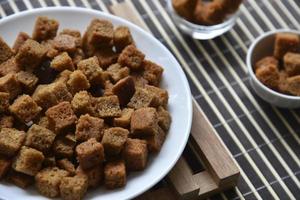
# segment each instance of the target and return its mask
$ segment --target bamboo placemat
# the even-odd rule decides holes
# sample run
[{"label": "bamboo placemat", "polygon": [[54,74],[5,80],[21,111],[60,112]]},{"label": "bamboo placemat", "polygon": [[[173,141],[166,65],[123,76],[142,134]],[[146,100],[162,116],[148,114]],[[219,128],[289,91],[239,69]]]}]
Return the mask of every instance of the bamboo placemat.
[{"label": "bamboo placemat", "polygon": [[[262,33],[269,30],[284,28],[300,29],[300,1],[288,0],[267,0],[245,1],[240,9],[241,13],[236,25],[231,31],[216,39],[207,41],[196,41],[182,34],[175,26],[165,9],[166,4],[164,0],[125,0],[135,8],[133,12],[137,12],[145,25],[153,35],[169,48],[181,64],[188,78],[193,95],[238,163],[241,171],[241,177],[237,187],[232,190],[222,193],[211,198],[214,199],[300,199],[300,133],[300,109],[294,110],[281,109],[271,106],[259,98],[251,89],[247,75],[245,60],[247,49],[251,42]],[[75,6],[86,7],[109,12],[110,5],[115,4],[124,0],[28,0],[24,1],[18,0],[12,1],[0,0],[0,13],[1,17],[25,10],[37,7],[54,6]]]}]

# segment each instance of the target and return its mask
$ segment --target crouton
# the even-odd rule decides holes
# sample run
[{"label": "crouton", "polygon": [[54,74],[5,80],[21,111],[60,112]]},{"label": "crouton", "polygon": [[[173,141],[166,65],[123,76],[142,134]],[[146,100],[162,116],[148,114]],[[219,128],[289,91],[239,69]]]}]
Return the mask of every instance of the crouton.
[{"label": "crouton", "polygon": [[74,67],[72,59],[68,54],[67,52],[64,52],[60,54],[54,57],[54,58],[51,62],[50,66],[54,69],[58,71],[60,71],[69,70],[74,71]]},{"label": "crouton", "polygon": [[300,53],[291,53],[289,52],[285,54],[283,58],[284,64],[284,68],[289,76],[291,76],[300,75]]},{"label": "crouton", "polygon": [[65,136],[60,136],[56,137],[55,142],[54,140],[53,146],[52,148],[56,157],[63,158],[67,158],[71,159],[73,157],[74,153],[74,149],[76,144],[76,139],[72,140],[67,137],[68,135],[71,136],[76,137],[72,134],[68,134]]},{"label": "crouton", "polygon": [[94,98],[92,104],[94,112],[94,115],[101,118],[112,117],[118,117],[121,115],[121,111],[118,98],[116,95],[111,95],[113,96],[102,97]]},{"label": "crouton", "polygon": [[296,96],[300,96],[300,75],[296,75],[298,76],[295,76],[287,78],[287,91],[291,94]]},{"label": "crouton", "polygon": [[124,156],[127,170],[134,171],[142,170],[146,167],[148,154],[147,145],[146,141],[145,140],[135,139],[128,138],[126,142],[124,152]]},{"label": "crouton", "polygon": [[90,88],[90,84],[87,78],[82,71],[78,70],[76,70],[70,74],[69,79],[67,82],[67,87],[68,85],[69,91],[73,94],[75,94],[80,91],[89,89]]},{"label": "crouton", "polygon": [[81,35],[80,31],[72,29],[63,29],[60,33],[60,35],[69,35],[75,38],[75,41],[76,47],[80,47],[82,46],[82,42]]},{"label": "crouton", "polygon": [[75,175],[75,168],[73,163],[67,159],[64,158],[64,159],[59,160],[56,162],[58,167],[69,172],[70,175]]},{"label": "crouton", "polygon": [[163,71],[163,68],[157,64],[148,60],[144,60],[142,64],[144,68],[143,77],[147,80],[150,85],[158,86],[160,83]]},{"label": "crouton", "polygon": [[154,135],[157,133],[158,125],[158,116],[156,111],[155,108],[141,108],[133,112],[131,119],[131,125],[130,123],[131,129],[131,134],[135,136],[150,135]]},{"label": "crouton", "polygon": [[14,74],[20,71],[21,71],[21,67],[17,65],[14,57],[13,57],[9,58],[9,59],[5,61],[0,64],[0,76],[4,76],[11,73]]},{"label": "crouton", "polygon": [[45,40],[49,39],[53,39],[56,36],[59,25],[59,22],[53,19],[50,19],[44,16],[39,16],[36,20],[32,36],[33,39],[39,41],[39,42]]},{"label": "crouton", "polygon": [[23,189],[28,187],[33,184],[34,180],[33,177],[26,174],[22,173],[12,170],[8,173],[8,175],[7,180],[13,184],[21,188],[23,188]]},{"label": "crouton", "polygon": [[9,106],[9,97],[10,97],[9,93],[4,92],[0,92],[0,113],[3,113],[7,111]]},{"label": "crouton", "polygon": [[84,170],[80,167],[82,166],[78,166],[76,170],[76,174],[79,176],[83,176],[87,177],[88,181],[88,183],[89,187],[94,188],[100,185],[103,181],[104,177],[103,172],[104,172],[103,165],[101,164],[92,168]]},{"label": "crouton", "polygon": [[113,39],[115,47],[118,52],[121,52],[125,47],[129,45],[134,44],[134,42],[132,36],[128,27],[124,26],[118,26],[114,31],[114,35]]},{"label": "crouton", "polygon": [[35,90],[35,88],[38,82],[38,77],[37,77],[32,73],[24,71],[21,71],[17,73],[16,76],[17,81],[21,84],[24,90],[24,92],[30,93]]},{"label": "crouton", "polygon": [[158,119],[158,123],[161,128],[165,131],[168,131],[170,127],[171,121],[171,117],[169,112],[162,107],[158,107],[157,109]]},{"label": "crouton", "polygon": [[126,185],[126,170],[125,166],[124,161],[115,161],[106,163],[104,169],[104,174],[105,184],[106,188],[111,189],[113,189],[123,187]]},{"label": "crouton", "polygon": [[183,17],[188,20],[192,20],[193,16],[193,11],[196,5],[197,1],[198,0],[173,0],[172,3],[173,7],[179,15]]},{"label": "crouton", "polygon": [[300,44],[300,39],[298,35],[297,34],[289,33],[278,33],[277,35],[276,33],[274,48],[274,56],[278,59],[282,59],[284,55],[288,52],[299,52]]},{"label": "crouton", "polygon": [[273,65],[265,65],[261,67],[257,69],[256,69],[255,73],[257,78],[265,85],[270,88],[275,89],[279,88],[278,87],[279,81],[279,72],[278,68]]},{"label": "crouton", "polygon": [[87,191],[88,185],[88,181],[86,177],[80,176],[76,176],[72,177],[66,177],[62,178],[60,186],[59,185],[61,197],[65,200],[79,200],[83,199],[84,196]]},{"label": "crouton", "polygon": [[113,125],[117,127],[129,128],[130,127],[130,123],[132,114],[134,111],[134,109],[128,108],[124,108],[122,111],[121,116],[113,119]]},{"label": "crouton", "polygon": [[94,54],[97,57],[101,68],[104,69],[108,68],[111,65],[117,62],[119,54],[115,53],[111,48],[105,48],[101,49],[97,49]]},{"label": "crouton", "polygon": [[0,180],[6,175],[11,166],[11,162],[12,164],[11,160],[8,159],[3,157],[0,157]]},{"label": "crouton", "polygon": [[158,127],[158,130],[156,134],[151,136],[146,136],[142,137],[147,143],[147,147],[149,152],[159,152],[165,140],[166,136],[166,134],[162,128]]},{"label": "crouton", "polygon": [[135,93],[135,87],[134,82],[132,78],[133,77],[128,76],[118,81],[112,88],[112,93],[118,96],[119,101],[121,106],[123,106],[127,105],[129,101],[130,101],[132,97]]},{"label": "crouton", "polygon": [[14,118],[11,116],[4,115],[0,116],[0,129],[3,128],[13,128],[14,122]]},{"label": "crouton", "polygon": [[119,154],[122,150],[127,139],[129,132],[128,130],[123,128],[118,127],[115,127],[107,129],[104,132],[103,138],[101,143],[103,144],[105,152],[105,155],[115,155]]},{"label": "crouton", "polygon": [[129,45],[124,49],[123,50],[120,55],[118,59],[118,63],[122,65],[122,66],[126,66],[133,70],[137,70],[142,68],[142,63],[145,57],[146,56],[133,45]]},{"label": "crouton", "polygon": [[168,103],[168,94],[167,90],[157,87],[149,85],[145,85],[145,90],[151,94],[153,96],[153,100],[150,105],[156,107],[161,106],[166,107]]},{"label": "crouton", "polygon": [[77,64],[77,68],[83,72],[88,79],[91,85],[95,85],[100,84],[103,82],[102,75],[102,70],[100,67],[98,59],[95,56],[81,61]]},{"label": "crouton", "polygon": [[8,74],[0,78],[0,92],[4,92],[9,93],[10,97],[10,100],[14,99],[16,97],[22,92],[20,83],[17,80],[15,75],[13,74]]},{"label": "crouton", "polygon": [[140,88],[136,88],[136,90],[133,96],[130,100],[130,102],[126,105],[131,108],[138,109],[140,108],[152,106],[156,99],[157,100],[154,95],[146,90],[147,89]]},{"label": "crouton", "polygon": [[91,97],[88,93],[87,91],[81,91],[75,94],[73,99],[71,103],[73,109],[75,113],[79,115],[81,114],[92,113],[92,101]]},{"label": "crouton", "polygon": [[69,76],[71,75],[72,71],[68,70],[63,70],[65,71],[60,72],[57,76],[54,82],[61,82],[65,84],[66,86],[68,79],[69,81]]},{"label": "crouton", "polygon": [[227,14],[225,10],[223,9],[222,5],[215,2],[206,3],[201,1],[197,1],[196,8],[195,6],[194,13],[194,21],[199,24],[204,25],[213,25],[222,23],[225,18]]},{"label": "crouton", "polygon": [[53,44],[54,48],[61,52],[65,52],[63,51],[70,53],[74,53],[76,50],[76,38],[72,36],[64,34],[56,36],[53,40]]},{"label": "crouton", "polygon": [[279,61],[273,56],[268,56],[266,57],[265,57],[256,62],[255,65],[254,69],[257,70],[257,69],[266,65],[272,65],[278,67],[279,67]]},{"label": "crouton", "polygon": [[148,84],[148,80],[147,80],[144,78],[142,73],[138,72],[133,72],[135,73],[131,73],[130,76],[133,78],[135,85],[136,88],[143,88],[146,87],[144,86]]},{"label": "crouton", "polygon": [[56,165],[56,160],[54,156],[47,156],[49,157],[45,157],[45,158],[42,165],[44,167],[42,168],[51,167],[55,167]]},{"label": "crouton", "polygon": [[3,39],[4,38],[0,37],[0,64],[6,61],[14,55],[13,51],[12,50],[9,46]]},{"label": "crouton", "polygon": [[120,64],[116,63],[111,65],[107,68],[107,72],[111,80],[115,83],[119,81],[119,80],[128,76],[129,76],[130,70],[128,67],[122,67]]},{"label": "crouton", "polygon": [[30,39],[30,37],[27,33],[23,32],[19,32],[19,33],[15,41],[13,46],[13,50],[16,52],[18,52],[19,48],[25,43],[27,39]]}]

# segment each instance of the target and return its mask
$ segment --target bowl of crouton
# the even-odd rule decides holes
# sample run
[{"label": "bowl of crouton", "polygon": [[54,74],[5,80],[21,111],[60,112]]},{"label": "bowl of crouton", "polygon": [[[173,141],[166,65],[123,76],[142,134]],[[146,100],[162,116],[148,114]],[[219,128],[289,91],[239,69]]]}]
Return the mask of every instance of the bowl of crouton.
[{"label": "bowl of crouton", "polygon": [[183,152],[190,133],[192,118],[192,103],[189,85],[184,73],[174,56],[154,37],[137,26],[121,18],[92,9],[64,7],[54,7],[30,10],[7,17],[0,21],[0,199],[46,199],[51,198],[74,199],[131,199],[148,190],[163,178],[171,170]]},{"label": "bowl of crouton", "polygon": [[282,108],[300,108],[300,31],[281,29],[264,33],[255,40],[250,47],[247,53],[247,61],[246,59],[250,79],[250,83],[257,95],[269,103]]},{"label": "bowl of crouton", "polygon": [[204,40],[212,39],[223,34],[228,31],[234,26],[239,14],[238,10],[243,0],[215,0],[211,1],[201,0],[167,0],[167,6],[168,10],[175,23],[179,28],[183,32],[189,35],[195,39]]}]

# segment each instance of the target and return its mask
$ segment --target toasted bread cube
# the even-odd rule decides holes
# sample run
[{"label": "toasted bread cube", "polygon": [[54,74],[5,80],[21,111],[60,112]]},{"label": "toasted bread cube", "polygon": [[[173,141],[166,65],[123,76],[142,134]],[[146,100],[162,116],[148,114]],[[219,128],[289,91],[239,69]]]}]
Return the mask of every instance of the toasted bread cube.
[{"label": "toasted bread cube", "polygon": [[82,176],[76,176],[72,177],[64,177],[61,182],[60,187],[59,185],[61,197],[65,200],[79,200],[83,199],[84,196],[87,191],[88,185],[88,181],[86,177]]},{"label": "toasted bread cube", "polygon": [[158,116],[156,111],[155,108],[152,108],[149,107],[145,108],[141,108],[133,112],[131,119],[131,134],[135,136],[150,135],[154,135],[157,133],[158,125]]},{"label": "toasted bread cube", "polygon": [[11,58],[7,60],[0,64],[0,76],[4,76],[11,73],[14,74],[20,71],[21,71],[21,67],[17,65],[14,57],[11,57]]},{"label": "toasted bread cube", "polygon": [[273,65],[277,67],[279,67],[279,61],[273,56],[267,56],[263,58],[256,62],[255,65],[254,69],[257,70],[257,69],[266,65]]},{"label": "toasted bread cube", "polygon": [[224,12],[227,12],[229,14],[233,13],[237,11],[239,7],[242,2],[242,0],[216,0],[215,2],[221,5],[222,9],[224,9]]},{"label": "toasted bread cube", "polygon": [[161,106],[166,107],[168,103],[168,94],[167,90],[153,86],[149,85],[145,85],[145,90],[147,91],[154,96],[154,98],[151,104],[151,105],[156,107]]},{"label": "toasted bread cube", "polygon": [[123,128],[118,127],[115,127],[107,129],[104,132],[103,138],[101,143],[103,144],[106,156],[107,155],[115,155],[119,154],[122,150],[127,139],[129,132],[128,130]]},{"label": "toasted bread cube", "polygon": [[22,92],[21,90],[21,86],[19,82],[17,80],[15,75],[13,74],[8,74],[0,78],[0,90],[1,92],[5,92],[10,94],[10,100],[14,99],[16,97]]},{"label": "toasted bread cube", "polygon": [[95,116],[102,118],[109,117],[117,117],[121,115],[121,111],[118,98],[116,95],[111,95],[113,96],[102,97],[94,98],[93,103],[94,112]]},{"label": "toasted bread cube", "polygon": [[67,82],[69,79],[69,77],[72,72],[73,71],[67,70],[65,70],[59,73],[54,81],[55,82],[61,82],[65,84],[67,84]]},{"label": "toasted bread cube", "polygon": [[143,68],[142,63],[145,57],[146,56],[133,45],[129,45],[122,51],[118,59],[118,63],[122,65],[122,66],[126,66],[133,70],[137,70]]},{"label": "toasted bread cube", "polygon": [[75,38],[75,41],[76,47],[80,47],[82,46],[82,42],[81,35],[80,31],[71,29],[63,29],[60,33],[60,35],[69,35]]},{"label": "toasted bread cube", "polygon": [[4,38],[0,37],[0,64],[6,61],[14,55],[13,51],[12,50],[9,46],[3,39]]},{"label": "toasted bread cube", "polygon": [[62,102],[58,104],[57,105],[50,108],[45,113],[48,118],[50,126],[51,128],[52,126],[54,131],[55,129],[55,132],[58,132],[67,128],[73,125],[77,119],[77,118],[72,109],[72,107],[70,103],[68,102]]},{"label": "toasted bread cube", "polygon": [[129,45],[134,44],[134,42],[132,36],[128,27],[124,26],[118,26],[114,31],[114,36],[113,38],[115,47],[118,52],[121,52],[125,47]]},{"label": "toasted bread cube", "polygon": [[81,70],[76,70],[70,74],[69,80],[67,81],[67,85],[69,89],[72,94],[75,94],[80,91],[89,89],[90,88],[90,84],[87,78]]},{"label": "toasted bread cube", "polygon": [[150,85],[158,86],[161,80],[162,75],[163,71],[163,68],[157,64],[148,60],[144,60],[142,66],[143,64],[144,68],[143,77],[147,80]]},{"label": "toasted bread cube", "polygon": [[25,143],[26,146],[34,148],[42,152],[47,153],[51,147],[54,141],[56,135],[51,131],[50,130],[35,124],[29,128],[26,138]]},{"label": "toasted bread cube", "polygon": [[[104,84],[104,87],[103,96],[109,96],[114,95],[112,92],[113,83],[110,82],[112,81],[106,80]],[[102,96],[101,93],[100,96]]]},{"label": "toasted bread cube", "polygon": [[56,70],[59,71],[69,70],[74,71],[74,67],[72,59],[68,54],[67,52],[64,52],[60,54],[55,57],[54,58],[51,62],[50,66]]},{"label": "toasted bread cube", "polygon": [[286,71],[285,70],[281,70],[280,72],[279,70],[279,81],[278,88],[279,92],[286,94],[289,94],[288,89],[288,85],[287,81],[288,75]]},{"label": "toasted bread cube", "polygon": [[143,74],[138,72],[133,72],[135,73],[131,73],[130,76],[133,78],[135,85],[136,88],[143,88],[148,84],[148,80],[146,80],[143,76]]},{"label": "toasted bread cube", "polygon": [[63,178],[68,176],[69,174],[67,171],[59,169],[60,168],[54,167],[48,167],[50,168],[46,168],[37,173],[37,174],[35,177],[35,183],[36,187],[40,194],[50,198],[58,197],[60,193],[59,187]]},{"label": "toasted bread cube", "polygon": [[124,106],[128,104],[128,103],[131,99],[135,93],[135,87],[134,82],[132,78],[133,77],[128,76],[118,81],[112,88],[112,93],[118,96],[119,101],[121,106]]},{"label": "toasted bread cube", "polygon": [[111,48],[105,48],[101,49],[97,49],[94,54],[97,57],[101,68],[104,69],[108,68],[111,65],[117,62],[119,54],[115,53]]},{"label": "toasted bread cube", "polygon": [[76,114],[81,114],[92,113],[92,102],[91,97],[88,93],[87,91],[81,91],[75,94],[73,99],[71,103],[73,109]]},{"label": "toasted bread cube", "polygon": [[60,53],[57,49],[54,48],[54,40],[52,39],[48,39],[50,40],[45,40],[41,42],[41,44],[46,50],[46,54],[44,55],[48,58],[52,59]]},{"label": "toasted bread cube", "polygon": [[164,131],[168,131],[170,127],[171,121],[171,117],[169,112],[162,107],[158,107],[157,109],[158,119],[158,124]]},{"label": "toasted bread cube", "polygon": [[113,189],[123,187],[126,185],[126,170],[125,166],[124,161],[115,161],[106,163],[104,169],[104,174],[105,184],[106,188],[111,189]]},{"label": "toasted bread cube", "polygon": [[85,52],[82,52],[84,51],[80,48],[77,48],[75,52],[74,52],[72,57],[73,63],[76,67],[77,65],[81,60],[85,59]]},{"label": "toasted bread cube", "polygon": [[73,163],[67,159],[63,158],[65,159],[58,160],[57,162],[57,166],[62,169],[68,171],[70,175],[75,175],[75,168]]},{"label": "toasted bread cube", "polygon": [[136,88],[136,90],[133,96],[130,100],[130,102],[126,105],[131,108],[138,109],[140,108],[152,106],[157,100],[153,94],[149,92],[145,89],[141,88]]},{"label": "toasted bread cube", "polygon": [[42,116],[42,117],[38,119],[37,123],[38,125],[47,129],[50,129],[50,127],[48,119],[46,116]]},{"label": "toasted bread cube", "polygon": [[107,68],[107,71],[110,78],[114,83],[120,80],[121,79],[126,77],[129,76],[130,70],[128,67],[122,67],[120,64],[116,63],[111,65]]},{"label": "toasted bread cube", "polygon": [[19,32],[19,33],[15,41],[13,46],[13,50],[16,52],[18,52],[19,48],[25,43],[27,39],[30,39],[30,37],[27,33],[23,32]]},{"label": "toasted bread cube", "polygon": [[298,76],[295,76],[287,78],[287,89],[289,93],[296,96],[300,96],[300,75],[296,75]]},{"label": "toasted bread cube", "polygon": [[16,59],[16,63],[20,66],[27,69],[33,69],[39,66],[41,63],[44,57],[47,52],[47,50],[44,46],[33,40],[29,39],[28,39],[20,48],[15,58]]},{"label": "toasted bread cube", "polygon": [[132,114],[134,111],[134,109],[128,108],[124,108],[122,111],[121,116],[117,118],[114,118],[113,121],[113,125],[117,127],[129,128],[130,127],[130,123]]},{"label": "toasted bread cube", "polygon": [[102,70],[100,67],[98,59],[95,56],[81,61],[77,64],[77,68],[83,72],[88,79],[91,85],[95,85],[100,84],[103,82],[102,75]]},{"label": "toasted bread cube", "polygon": [[12,164],[11,160],[8,159],[3,157],[0,157],[0,180],[6,175],[11,166],[11,162]]},{"label": "toasted bread cube", "polygon": [[300,53],[291,53],[289,52],[285,54],[283,59],[284,63],[284,68],[288,74],[289,76],[300,75]]},{"label": "toasted bread cube", "polygon": [[12,170],[8,173],[8,175],[7,180],[17,186],[24,189],[33,184],[34,180],[33,177],[26,174],[22,173]]},{"label": "toasted bread cube", "polygon": [[56,160],[54,156],[48,156],[50,157],[45,157],[44,161],[43,162],[43,168],[48,167],[55,167],[56,165]]},{"label": "toasted bread cube", "polygon": [[82,166],[78,166],[76,170],[76,174],[79,176],[83,176],[87,177],[88,181],[88,183],[89,187],[94,188],[100,185],[103,181],[104,177],[103,172],[104,172],[103,165],[101,164],[86,170],[84,170],[80,167]]},{"label": "toasted bread cube", "polygon": [[17,171],[31,176],[35,176],[38,172],[41,169],[44,158],[44,157],[43,153],[35,149],[24,146],[23,146],[14,161],[12,165],[13,169]]},{"label": "toasted bread cube", "polygon": [[16,78],[18,81],[23,87],[26,92],[31,93],[35,88],[37,84],[38,80],[38,78],[32,73],[24,71],[21,71],[16,74]]},{"label": "toasted bread cube", "polygon": [[172,3],[173,7],[179,15],[183,17],[188,20],[192,20],[193,16],[193,12],[197,2],[197,0],[172,0]]},{"label": "toasted bread cube", "polygon": [[3,128],[13,128],[14,122],[14,118],[12,116],[2,115],[4,116],[0,116],[0,129]]},{"label": "toasted bread cube", "polygon": [[194,21],[199,24],[204,25],[214,25],[219,24],[223,22],[227,14],[223,8],[224,7],[220,4],[215,2],[205,3],[207,2],[197,1],[196,8],[195,6],[194,13]]},{"label": "toasted bread cube", "polygon": [[25,132],[16,130],[17,129],[9,128],[2,128],[0,131],[0,154],[9,157],[13,156],[21,147],[25,139]]},{"label": "toasted bread cube", "polygon": [[148,155],[147,144],[148,143],[144,140],[138,139],[134,139],[128,138],[125,144],[124,153],[124,157],[126,165],[126,169],[132,171],[137,171],[142,170],[146,167]]},{"label": "toasted bread cube", "polygon": [[27,123],[34,119],[40,112],[42,109],[42,108],[38,106],[34,100],[28,95],[21,95],[23,96],[19,96],[9,108],[10,112],[14,114],[18,119],[25,123]]},{"label": "toasted bread cube", "polygon": [[104,120],[96,117],[93,117],[88,114],[84,115],[81,115],[76,126],[76,130],[75,135],[77,141],[85,141],[91,138],[95,138],[97,141],[101,141],[103,134],[104,124]]},{"label": "toasted bread cube", "polygon": [[68,136],[71,136],[75,138],[75,136],[70,134],[66,134],[68,135],[64,136],[57,137],[53,144],[53,150],[55,154],[57,157],[66,158],[72,158],[74,154],[74,149],[76,144],[76,140],[71,140]]},{"label": "toasted bread cube", "polygon": [[76,38],[72,36],[64,34],[63,34],[55,37],[53,41],[53,45],[55,49],[61,52],[67,52],[71,54],[75,52],[76,50]]},{"label": "toasted bread cube", "polygon": [[265,65],[261,67],[257,69],[256,69],[255,73],[257,78],[265,85],[270,88],[275,89],[279,88],[278,87],[279,81],[279,72],[278,68],[273,65]]},{"label": "toasted bread cube", "polygon": [[150,136],[146,136],[142,138],[147,141],[147,147],[149,152],[159,152],[165,140],[166,134],[162,128],[158,127],[158,131],[157,134]]},{"label": "toasted bread cube", "polygon": [[59,22],[53,19],[50,19],[44,16],[39,16],[36,20],[32,36],[33,39],[39,41],[39,42],[45,40],[49,39],[53,39],[56,36],[59,25]]},{"label": "toasted bread cube", "polygon": [[3,113],[7,111],[9,106],[9,97],[10,97],[9,93],[4,92],[0,92],[0,113]]},{"label": "toasted bread cube", "polygon": [[300,44],[300,40],[299,35],[291,33],[278,33],[277,35],[276,33],[274,48],[274,56],[278,59],[282,59],[284,55],[288,52],[299,52]]},{"label": "toasted bread cube", "polygon": [[94,19],[89,26],[86,35],[87,33],[87,42],[91,44],[96,47],[99,47],[112,46],[113,42],[113,26],[111,22],[106,20],[98,19]]},{"label": "toasted bread cube", "polygon": [[77,160],[78,160],[80,165],[84,170],[87,169],[91,168],[97,165],[102,163],[104,160],[104,149],[101,143],[97,142],[95,138],[92,138],[82,143],[77,146],[76,147]]}]

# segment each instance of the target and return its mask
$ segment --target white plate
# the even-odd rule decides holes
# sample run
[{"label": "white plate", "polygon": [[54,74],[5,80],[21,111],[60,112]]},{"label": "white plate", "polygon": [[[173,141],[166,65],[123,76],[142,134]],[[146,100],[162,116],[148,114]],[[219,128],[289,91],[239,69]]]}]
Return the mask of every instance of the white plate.
[{"label": "white plate", "polygon": [[[88,191],[85,199],[95,199],[100,200],[109,199],[116,200],[133,198],[149,189],[164,177],[176,163],[183,151],[189,136],[192,119],[192,105],[190,89],[184,73],[179,64],[170,52],[161,43],[148,33],[137,26],[121,18],[98,11],[80,8],[54,7],[50,8],[37,9],[16,14],[5,18],[0,21],[0,34],[11,46],[20,30],[31,34],[36,17],[42,15],[57,19],[60,24],[60,29],[65,28],[72,28],[84,31],[89,23],[94,18],[101,18],[110,20],[115,25],[125,25],[129,27],[133,35],[135,41],[139,49],[146,54],[146,58],[151,60],[163,66],[165,70],[163,76],[162,87],[168,90],[169,94],[169,108],[172,118],[172,122],[171,127],[161,151],[157,155],[151,156],[146,169],[140,172],[130,173],[127,184],[124,188],[113,190],[107,190],[102,187],[97,189]],[[0,182],[0,198],[9,200],[14,199],[30,200],[37,199],[45,199],[33,188],[26,190],[21,189],[12,185]]]}]

